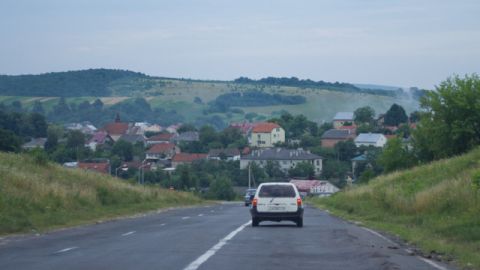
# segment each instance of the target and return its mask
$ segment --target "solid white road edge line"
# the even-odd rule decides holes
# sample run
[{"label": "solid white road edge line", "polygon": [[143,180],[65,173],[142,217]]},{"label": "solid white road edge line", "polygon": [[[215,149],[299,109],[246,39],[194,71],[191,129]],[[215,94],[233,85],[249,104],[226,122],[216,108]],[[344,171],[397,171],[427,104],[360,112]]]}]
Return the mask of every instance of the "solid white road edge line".
[{"label": "solid white road edge line", "polygon": [[67,252],[78,248],[79,247],[70,247],[68,248],[67,248],[60,250],[56,252],[55,253],[55,254]]},{"label": "solid white road edge line", "polygon": [[194,261],[187,266],[184,270],[196,270],[212,256],[218,251],[230,240],[247,226],[250,225],[251,221],[248,222],[242,225],[222,239],[215,245],[199,257]]},{"label": "solid white road edge line", "polygon": [[[428,259],[419,256],[415,256],[419,259],[436,268],[436,269],[443,270],[448,270],[448,269]],[[397,245],[398,244],[389,239],[377,232],[373,230],[369,229],[365,227],[360,227],[367,231],[385,240],[390,243]],[[404,250],[407,252],[408,252],[408,250]]]},{"label": "solid white road edge line", "polygon": [[425,262],[433,267],[437,268],[435,269],[444,270],[448,270],[448,269],[428,259],[418,256],[416,256],[416,257]]},{"label": "solid white road edge line", "polygon": [[132,231],[122,234],[122,236],[127,236],[135,233],[137,231]]}]

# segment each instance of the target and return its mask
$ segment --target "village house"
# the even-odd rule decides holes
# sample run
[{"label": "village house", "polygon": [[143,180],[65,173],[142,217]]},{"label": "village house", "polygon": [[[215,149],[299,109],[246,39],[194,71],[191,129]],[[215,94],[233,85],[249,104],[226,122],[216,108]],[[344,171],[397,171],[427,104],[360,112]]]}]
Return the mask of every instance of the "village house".
[{"label": "village house", "polygon": [[146,151],[146,159],[149,160],[171,160],[176,154],[180,153],[180,148],[174,144],[172,143],[159,143],[161,144],[156,144]]},{"label": "village house", "polygon": [[99,132],[95,132],[91,138],[85,143],[85,147],[87,147],[91,149],[92,151],[96,151],[98,145],[103,145],[107,143],[113,143],[113,139],[108,134],[106,131],[97,131]]},{"label": "village house", "polygon": [[187,131],[189,132],[184,132],[177,135],[172,138],[173,143],[190,142],[199,141],[199,133],[195,131]]},{"label": "village house", "polygon": [[93,135],[96,131],[97,133],[97,128],[89,122],[87,121],[80,123],[72,123],[66,124],[64,125],[65,129],[75,131],[79,131],[84,134],[89,135]]},{"label": "village house", "polygon": [[250,163],[254,163],[261,167],[265,167],[268,161],[278,162],[281,170],[285,172],[295,167],[298,163],[305,162],[312,164],[314,166],[315,174],[319,175],[322,171],[322,162],[323,158],[317,155],[311,153],[307,151],[300,149],[271,148],[263,149],[253,150],[247,155],[241,157],[240,162],[240,169],[247,169]]},{"label": "village house", "polygon": [[339,188],[332,184],[328,181],[322,180],[301,180],[293,179],[289,181],[297,187],[298,191],[307,195],[323,197],[332,195],[340,190]]},{"label": "village house", "polygon": [[334,117],[332,123],[334,128],[337,129],[350,123],[352,125],[354,122],[354,113],[352,112],[338,112]]},{"label": "village house", "polygon": [[105,174],[109,174],[111,173],[111,169],[110,162],[108,159],[92,159],[90,160],[86,160],[79,162],[78,163],[78,168],[83,170],[96,172]]},{"label": "village house", "polygon": [[29,150],[37,148],[44,149],[47,138],[32,138],[30,141],[22,145],[22,148],[26,150]]},{"label": "village house", "polygon": [[141,143],[144,147],[146,144],[146,140],[144,136],[139,134],[124,134],[120,136],[119,140],[122,140],[129,143],[134,144]]},{"label": "village house", "polygon": [[321,137],[321,146],[325,148],[333,148],[338,142],[342,141],[346,141],[350,139],[354,139],[356,135],[349,130],[347,129],[331,129],[324,132],[324,133]]},{"label": "village house", "polygon": [[250,146],[255,147],[273,147],[276,143],[285,143],[285,130],[276,123],[258,123],[252,130],[250,138]]},{"label": "village house", "polygon": [[239,129],[242,134],[242,135],[247,136],[251,133],[252,130],[255,125],[255,124],[247,122],[240,122],[238,123],[232,123],[231,122],[230,127]]},{"label": "village house", "polygon": [[364,146],[384,147],[387,141],[387,139],[384,134],[378,133],[360,133],[355,139],[354,141],[357,147]]},{"label": "village house", "polygon": [[114,122],[106,124],[102,129],[102,130],[107,132],[113,140],[114,142],[118,141],[121,136],[125,134],[128,134],[131,127],[130,123],[125,123],[121,122],[119,114],[117,114]]},{"label": "village house", "polygon": [[240,160],[241,155],[239,150],[236,148],[228,148],[226,149],[211,149],[208,154],[208,159],[213,160],[222,160],[233,161]]},{"label": "village house", "polygon": [[208,155],[209,154],[191,153],[177,153],[172,159],[172,167],[175,168],[179,165],[184,164],[190,164],[196,161],[203,160],[207,159]]},{"label": "village house", "polygon": [[173,141],[173,136],[174,138],[175,134],[169,133],[162,133],[153,136],[147,139],[146,142],[147,146],[162,143],[168,143]]}]

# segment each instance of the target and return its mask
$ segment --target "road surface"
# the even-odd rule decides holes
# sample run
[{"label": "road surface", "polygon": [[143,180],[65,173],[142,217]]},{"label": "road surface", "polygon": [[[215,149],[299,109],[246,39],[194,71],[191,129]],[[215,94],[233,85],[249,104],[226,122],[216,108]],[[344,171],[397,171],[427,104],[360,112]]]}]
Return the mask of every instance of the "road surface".
[{"label": "road surface", "polygon": [[37,270],[66,269],[136,269],[194,270],[199,269],[221,270],[226,269],[236,270],[265,269],[426,269],[452,269],[442,264],[411,255],[406,250],[373,231],[349,223],[331,216],[327,213],[311,207],[306,207],[303,228],[297,228],[294,223],[284,222],[280,223],[270,222],[261,223],[259,227],[251,227],[248,208],[239,203],[227,203],[218,205],[176,209],[148,215],[58,231],[42,235],[34,235],[0,238],[0,269],[5,270],[33,269]]}]

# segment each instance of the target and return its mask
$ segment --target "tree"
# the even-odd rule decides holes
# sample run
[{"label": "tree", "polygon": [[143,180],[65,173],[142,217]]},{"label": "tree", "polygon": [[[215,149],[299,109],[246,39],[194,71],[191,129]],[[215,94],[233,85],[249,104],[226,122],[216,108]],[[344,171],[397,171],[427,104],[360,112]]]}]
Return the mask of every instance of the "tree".
[{"label": "tree", "polygon": [[463,78],[456,76],[449,78],[440,84],[435,91],[427,92],[425,96],[421,99],[421,106],[423,110],[420,121],[416,129],[413,133],[413,141],[415,150],[418,157],[423,161],[444,158],[463,153],[480,144],[480,77],[476,74],[471,75],[467,75]]},{"label": "tree", "polygon": [[85,137],[83,133],[77,130],[73,130],[72,132],[71,130],[67,136],[67,142],[66,146],[69,148],[74,149],[82,147],[84,147],[85,143]]},{"label": "tree", "polygon": [[232,185],[231,181],[226,177],[224,176],[220,176],[215,178],[210,186],[209,193],[210,197],[222,200],[232,200],[235,198],[235,194]]},{"label": "tree", "polygon": [[99,99],[97,99],[93,102],[92,107],[95,109],[99,111],[101,111],[103,109],[104,103]]},{"label": "tree", "polygon": [[285,174],[281,169],[280,165],[278,161],[272,161],[268,160],[266,165],[265,167],[265,171],[269,176],[272,179],[284,178],[285,176]]},{"label": "tree", "polygon": [[311,163],[307,162],[298,162],[295,167],[290,169],[288,173],[290,177],[300,177],[304,178],[313,179],[315,175],[315,169],[313,165]]},{"label": "tree", "polygon": [[364,106],[366,107],[362,107],[355,110],[354,115],[354,120],[356,124],[365,123],[372,124],[374,120],[375,114],[375,112],[373,108],[369,106]]},{"label": "tree", "polygon": [[21,142],[20,138],[15,135],[12,131],[8,130],[0,129],[0,151],[13,152],[17,152],[20,150]]},{"label": "tree", "polygon": [[405,111],[403,107],[399,105],[394,103],[386,113],[385,117],[384,124],[388,126],[397,126],[402,123],[406,123],[408,120],[408,118]]},{"label": "tree", "polygon": [[32,128],[32,132],[31,135],[36,138],[41,137],[46,137],[47,135],[47,131],[48,125],[46,121],[44,116],[38,113],[31,113],[28,118],[30,124]]},{"label": "tree", "polygon": [[334,148],[338,156],[338,159],[342,161],[349,161],[357,154],[357,150],[358,150],[355,144],[352,139],[350,139],[346,141],[341,141],[336,144],[335,144]]},{"label": "tree", "polygon": [[112,154],[116,155],[125,161],[131,161],[133,158],[133,153],[134,149],[132,144],[123,140],[118,140],[113,146],[112,150]]},{"label": "tree", "polygon": [[379,157],[378,161],[381,166],[383,166],[385,172],[390,172],[401,169],[405,169],[411,167],[416,163],[414,157],[407,147],[402,145],[401,139],[397,138],[393,138],[388,141]]},{"label": "tree", "polygon": [[32,108],[32,112],[35,113],[41,114],[45,114],[45,111],[41,102],[37,100],[36,100],[33,105]]}]

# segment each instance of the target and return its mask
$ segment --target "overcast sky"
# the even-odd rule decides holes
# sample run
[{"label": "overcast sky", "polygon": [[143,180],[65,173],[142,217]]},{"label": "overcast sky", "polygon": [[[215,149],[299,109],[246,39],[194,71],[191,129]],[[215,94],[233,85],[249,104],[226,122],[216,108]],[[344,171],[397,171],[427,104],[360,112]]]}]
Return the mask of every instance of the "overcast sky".
[{"label": "overcast sky", "polygon": [[282,1],[238,0],[234,1],[206,0],[190,1],[130,0],[0,0],[0,74],[28,74],[102,67],[134,70],[156,76],[230,80],[242,76],[257,78],[269,76],[293,76],[318,80],[432,88],[451,74],[480,73],[480,0],[443,0],[342,0]]}]

